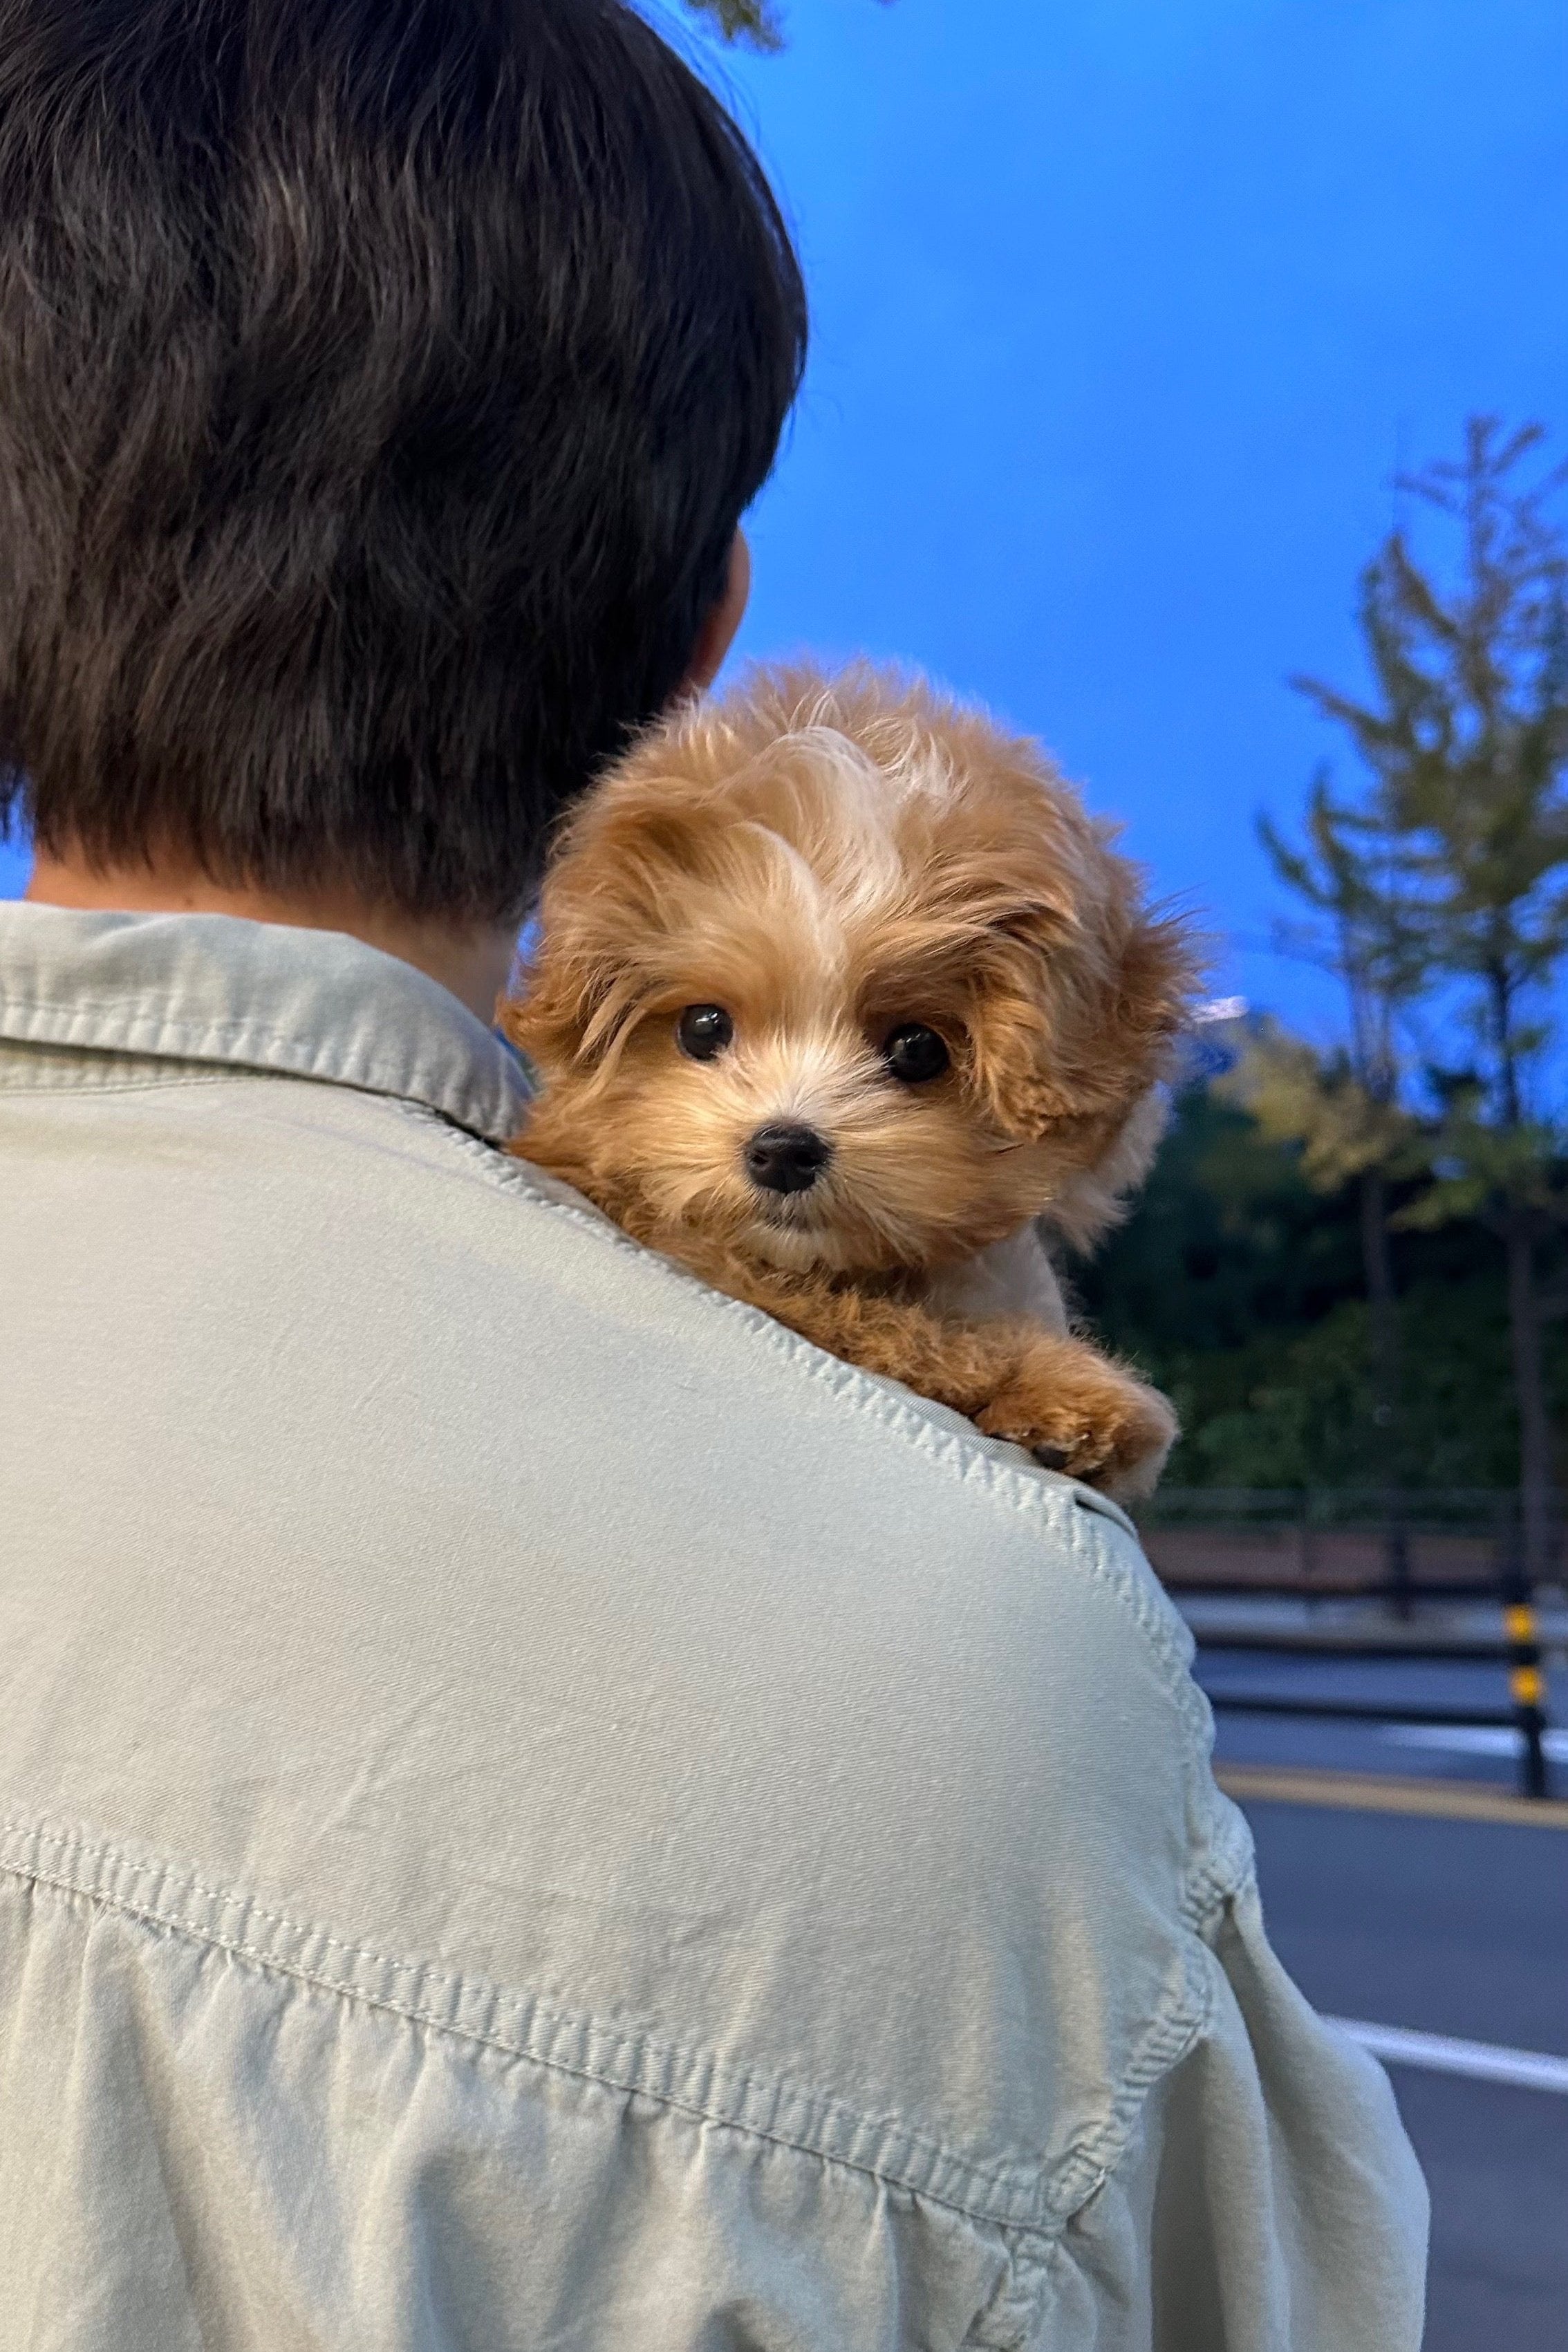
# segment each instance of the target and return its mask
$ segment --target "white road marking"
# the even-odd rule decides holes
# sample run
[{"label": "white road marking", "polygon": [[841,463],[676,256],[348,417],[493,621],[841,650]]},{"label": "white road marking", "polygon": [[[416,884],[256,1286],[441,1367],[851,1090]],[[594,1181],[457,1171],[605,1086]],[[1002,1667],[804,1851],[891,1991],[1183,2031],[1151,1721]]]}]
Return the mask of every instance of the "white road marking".
[{"label": "white road marking", "polygon": [[1385,2062],[1568,2095],[1568,2057],[1516,2049],[1342,2018],[1328,2018],[1327,2021]]},{"label": "white road marking", "polygon": [[[1444,1753],[1516,1759],[1521,1744],[1517,1732],[1499,1727],[1468,1726],[1453,1727],[1391,1724],[1381,1727],[1381,1738],[1394,1745]],[[1568,1731],[1551,1727],[1542,1733],[1543,1752],[1550,1762],[1568,1764]]]}]

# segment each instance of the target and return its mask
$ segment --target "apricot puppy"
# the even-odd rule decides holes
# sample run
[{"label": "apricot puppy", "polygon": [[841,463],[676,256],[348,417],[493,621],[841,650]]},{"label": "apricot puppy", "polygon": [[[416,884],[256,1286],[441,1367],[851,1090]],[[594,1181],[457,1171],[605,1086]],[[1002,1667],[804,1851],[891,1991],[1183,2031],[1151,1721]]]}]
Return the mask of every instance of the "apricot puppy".
[{"label": "apricot puppy", "polygon": [[535,1065],[543,1090],[514,1150],[579,1190],[636,1237],[839,1356],[937,1400],[1058,1467],[1126,1497],[1152,1488],[1176,1431],[1169,1404],[1068,1327],[1037,1226],[1082,1246],[1107,1225],[1150,1158],[1159,1124],[1152,1096],[1186,1014],[1195,968],[1184,931],[1147,911],[1137,874],[1035,747],[904,677],[861,668],[831,679],[804,669],[761,672],[727,698],[690,704],[645,735],[572,816],[542,887],[538,952],[503,1025]]}]

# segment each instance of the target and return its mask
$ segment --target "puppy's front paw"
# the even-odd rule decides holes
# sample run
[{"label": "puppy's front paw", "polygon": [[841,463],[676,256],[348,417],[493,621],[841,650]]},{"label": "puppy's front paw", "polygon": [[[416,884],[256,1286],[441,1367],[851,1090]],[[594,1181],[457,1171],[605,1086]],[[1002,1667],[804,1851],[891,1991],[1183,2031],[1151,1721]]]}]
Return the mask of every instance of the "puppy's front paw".
[{"label": "puppy's front paw", "polygon": [[1047,1466],[1095,1485],[1120,1500],[1138,1499],[1152,1492],[1179,1427],[1168,1400],[1085,1347],[1074,1349],[1074,1360],[1065,1365],[1061,1345],[1049,1343],[1026,1354],[1004,1386],[974,1417],[982,1431],[1022,1445]]}]

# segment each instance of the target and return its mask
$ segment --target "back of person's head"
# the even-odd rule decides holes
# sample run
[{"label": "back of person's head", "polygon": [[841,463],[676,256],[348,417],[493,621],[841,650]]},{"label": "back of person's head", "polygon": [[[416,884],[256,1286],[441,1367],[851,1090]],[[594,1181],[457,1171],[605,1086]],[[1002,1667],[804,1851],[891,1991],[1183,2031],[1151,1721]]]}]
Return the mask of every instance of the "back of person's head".
[{"label": "back of person's head", "polygon": [[736,520],[766,476],[800,376],[805,306],[792,247],[754,156],[717,100],[623,0],[0,0],[0,818],[19,814],[43,848],[109,866],[173,856],[226,881],[286,891],[331,881],[418,915],[507,919],[528,896],[552,817],[679,685],[704,619],[722,593]]}]

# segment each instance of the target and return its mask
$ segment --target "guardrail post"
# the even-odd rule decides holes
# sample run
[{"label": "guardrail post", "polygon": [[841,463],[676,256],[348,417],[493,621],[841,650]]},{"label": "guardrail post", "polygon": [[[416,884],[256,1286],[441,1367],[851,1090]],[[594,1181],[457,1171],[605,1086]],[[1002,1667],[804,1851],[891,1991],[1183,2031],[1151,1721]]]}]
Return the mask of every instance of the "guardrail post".
[{"label": "guardrail post", "polygon": [[1389,1596],[1394,1617],[1404,1622],[1413,1615],[1408,1534],[1404,1496],[1396,1487],[1384,1493],[1384,1549]]}]

